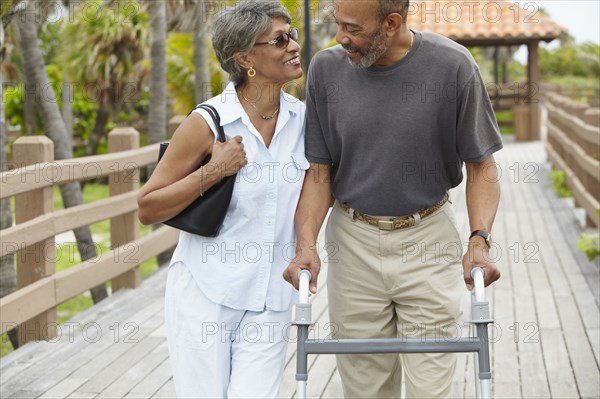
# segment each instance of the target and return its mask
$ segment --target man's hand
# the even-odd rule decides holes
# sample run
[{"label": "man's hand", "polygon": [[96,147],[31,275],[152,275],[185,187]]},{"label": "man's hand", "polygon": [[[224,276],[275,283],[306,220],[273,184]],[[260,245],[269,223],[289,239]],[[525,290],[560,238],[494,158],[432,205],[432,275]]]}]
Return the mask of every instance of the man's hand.
[{"label": "man's hand", "polygon": [[[479,163],[466,163],[467,176],[466,193],[466,198],[470,229],[471,231],[480,230],[491,232],[500,198],[500,187],[499,183],[500,175],[493,156]],[[469,290],[473,290],[473,283],[470,273],[473,268],[479,266],[484,270],[484,284],[487,286],[500,278],[500,272],[494,263],[490,261],[488,254],[489,249],[484,239],[479,236],[472,236],[469,241],[467,252],[463,258],[464,279]]]},{"label": "man's hand", "polygon": [[299,281],[298,277],[301,270],[305,269],[310,271],[312,277],[309,284],[309,289],[311,293],[316,294],[317,290],[317,281],[321,266],[321,263],[316,250],[316,245],[308,249],[302,249],[298,247],[296,256],[288,266],[283,274],[284,279],[291,284],[298,290],[299,288]]},{"label": "man's hand", "polygon": [[469,290],[473,290],[473,281],[471,277],[471,270],[475,267],[479,267],[483,269],[484,273],[484,285],[487,286],[500,278],[501,274],[499,270],[494,263],[490,261],[487,245],[479,238],[475,237],[474,240],[470,241],[467,251],[463,258],[464,280]]}]

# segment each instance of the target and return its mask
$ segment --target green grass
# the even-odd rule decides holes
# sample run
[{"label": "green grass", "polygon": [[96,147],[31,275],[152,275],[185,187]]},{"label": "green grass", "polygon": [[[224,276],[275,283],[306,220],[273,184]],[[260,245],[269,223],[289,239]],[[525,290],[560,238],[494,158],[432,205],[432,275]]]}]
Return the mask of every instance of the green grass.
[{"label": "green grass", "polygon": [[[495,112],[496,118],[498,122],[504,121],[508,121],[512,122],[514,119],[514,114],[512,110],[505,110],[503,111],[497,111]],[[503,134],[514,134],[514,129],[512,125],[510,126],[500,126],[500,132]]]},{"label": "green grass", "polygon": [[[93,301],[88,291],[57,306],[57,322],[61,324],[72,318],[77,314],[93,306]],[[65,242],[56,246],[56,273],[61,272],[81,262],[76,242]],[[106,253],[110,251],[110,220],[104,220],[90,226],[91,231],[94,238],[98,255]],[[104,184],[92,183],[88,183],[84,186],[83,197],[85,203],[93,202],[104,198],[108,198],[109,194],[108,186]],[[142,278],[146,277],[157,270],[158,266],[156,257],[140,264],[140,273]],[[0,336],[0,357],[14,351],[6,333]],[[63,204],[59,188],[55,186],[54,191],[54,210],[63,209]],[[140,225],[140,236],[144,236],[151,231],[151,226]],[[107,287],[112,286],[110,281],[106,283]],[[14,197],[13,199],[13,211],[14,213]]]},{"label": "green grass", "polygon": [[571,190],[567,184],[566,173],[561,170],[554,169],[550,174],[551,179],[553,188],[557,195],[561,198],[568,198],[574,196]]}]

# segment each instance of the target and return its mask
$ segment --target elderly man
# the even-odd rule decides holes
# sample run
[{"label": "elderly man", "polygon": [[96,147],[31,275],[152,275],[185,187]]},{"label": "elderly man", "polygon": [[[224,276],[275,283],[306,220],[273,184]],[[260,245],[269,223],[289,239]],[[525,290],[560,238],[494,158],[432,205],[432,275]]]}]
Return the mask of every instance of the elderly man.
[{"label": "elderly man", "polygon": [[[488,257],[490,235],[500,196],[493,153],[502,148],[498,126],[477,65],[467,49],[437,34],[412,31],[407,26],[408,0],[335,0],[335,16],[338,27],[336,38],[340,45],[320,52],[312,62],[307,81],[306,155],[311,164],[305,180],[295,220],[298,242],[295,258],[283,275],[296,287],[299,268],[312,271],[311,291],[316,292],[320,261],[316,253],[316,238],[330,206],[335,201],[325,232],[329,258],[328,284],[330,319],[336,326],[335,338],[353,338],[440,337],[440,332],[460,319],[460,300],[466,286],[472,288],[470,273],[475,264],[484,268],[486,286],[498,279],[501,273]],[[407,396],[417,398],[448,397],[455,368],[455,356],[450,354],[338,355],[337,361],[346,397],[399,398],[402,375],[404,371]],[[466,195],[471,232],[465,255],[447,191],[462,182],[464,163],[467,171]]]}]

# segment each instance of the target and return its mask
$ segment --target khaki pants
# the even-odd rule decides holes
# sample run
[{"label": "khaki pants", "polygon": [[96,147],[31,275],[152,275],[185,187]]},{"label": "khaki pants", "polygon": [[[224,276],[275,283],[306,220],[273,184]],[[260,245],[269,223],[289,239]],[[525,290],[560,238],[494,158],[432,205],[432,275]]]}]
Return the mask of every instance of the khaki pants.
[{"label": "khaki pants", "polygon": [[[447,203],[438,211],[409,228],[392,231],[384,231],[360,221],[355,221],[336,203],[327,224],[325,238],[329,250],[327,262],[330,319],[335,327],[334,338],[427,338],[448,339],[445,335],[456,338],[458,324],[461,315],[460,300],[466,288],[462,276],[462,244],[457,230],[451,203]],[[449,397],[456,363],[456,354],[391,354],[337,355],[337,363],[346,398],[400,398],[402,370],[406,378],[406,396],[412,398],[430,398]]]}]

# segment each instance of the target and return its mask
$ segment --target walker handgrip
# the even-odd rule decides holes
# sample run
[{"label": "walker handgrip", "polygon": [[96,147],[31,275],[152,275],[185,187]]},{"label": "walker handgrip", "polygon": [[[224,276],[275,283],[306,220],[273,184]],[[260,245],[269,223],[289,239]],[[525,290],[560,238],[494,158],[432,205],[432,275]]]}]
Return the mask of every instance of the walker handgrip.
[{"label": "walker handgrip", "polygon": [[312,276],[309,270],[304,269],[299,272],[298,276],[299,280],[299,304],[309,304],[309,283]]},{"label": "walker handgrip", "polygon": [[476,267],[471,270],[471,276],[473,280],[474,284],[474,288],[475,298],[476,302],[485,302],[486,300],[485,296],[484,283],[484,273],[483,269],[479,267]]}]

